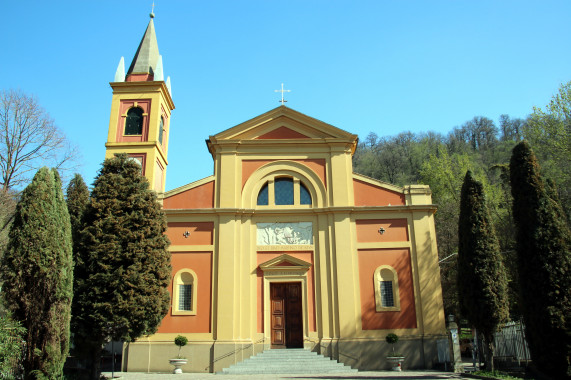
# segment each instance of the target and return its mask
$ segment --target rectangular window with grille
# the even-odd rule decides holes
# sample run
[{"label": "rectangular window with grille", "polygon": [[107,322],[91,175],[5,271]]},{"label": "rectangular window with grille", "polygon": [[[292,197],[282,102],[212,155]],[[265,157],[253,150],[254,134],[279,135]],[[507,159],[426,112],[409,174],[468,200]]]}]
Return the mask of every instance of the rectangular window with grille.
[{"label": "rectangular window with grille", "polygon": [[192,284],[187,285],[183,284],[179,285],[179,300],[178,309],[181,311],[191,311],[192,309]]},{"label": "rectangular window with grille", "polygon": [[395,306],[393,294],[393,285],[392,281],[380,281],[381,301],[381,306],[384,307],[393,307]]}]

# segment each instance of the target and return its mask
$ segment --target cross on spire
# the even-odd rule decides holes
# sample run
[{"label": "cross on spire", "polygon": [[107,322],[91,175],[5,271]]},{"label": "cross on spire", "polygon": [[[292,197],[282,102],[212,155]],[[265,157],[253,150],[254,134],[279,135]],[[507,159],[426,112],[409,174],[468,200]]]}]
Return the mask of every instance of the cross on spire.
[{"label": "cross on spire", "polygon": [[283,104],[281,105],[285,105],[284,103],[288,101],[284,99],[284,92],[291,92],[291,90],[284,90],[284,85],[282,82],[281,86],[281,90],[275,90],[275,92],[281,92],[281,100],[278,101],[281,103]]},{"label": "cross on spire", "polygon": [[154,7],[155,5],[153,0],[152,6],[152,10],[150,14],[150,17],[153,18],[154,18]]}]

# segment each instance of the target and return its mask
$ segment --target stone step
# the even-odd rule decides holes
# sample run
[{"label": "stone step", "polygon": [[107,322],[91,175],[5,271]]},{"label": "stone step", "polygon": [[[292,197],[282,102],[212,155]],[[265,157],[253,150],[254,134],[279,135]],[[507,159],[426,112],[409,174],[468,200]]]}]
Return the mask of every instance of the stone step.
[{"label": "stone step", "polygon": [[218,374],[225,375],[263,375],[286,374],[302,374],[306,375],[311,374],[336,374],[357,373],[357,369],[351,369],[346,371],[342,370],[322,369],[315,370],[311,369],[303,369],[297,368],[293,369],[268,369],[261,368],[257,369],[249,369],[246,371],[232,370],[228,369],[224,369],[223,372],[219,372]]},{"label": "stone step", "polygon": [[263,352],[258,354],[258,355],[271,357],[278,356],[317,356],[319,355],[315,352],[309,351],[307,350],[303,351],[299,351],[281,350],[271,350],[267,351],[263,351]]},{"label": "stone step", "polygon": [[289,362],[283,362],[279,363],[275,362],[252,362],[244,363],[244,362],[233,365],[240,368],[254,368],[262,366],[265,368],[276,367],[300,367],[304,368],[308,367],[315,368],[323,368],[327,367],[332,368],[345,368],[345,366],[341,363],[334,362],[330,363],[317,363],[303,362],[303,363],[295,361]]},{"label": "stone step", "polygon": [[251,357],[222,370],[221,374],[303,374],[332,373],[338,373],[357,372],[357,370],[338,362],[311,351],[304,349],[288,349],[286,350],[268,350]]},{"label": "stone step", "polygon": [[[320,355],[303,355],[298,355],[279,356],[275,355],[270,356],[260,355],[252,357],[250,358],[253,360],[275,360],[279,358],[279,359],[284,360],[310,360],[308,361],[314,360],[325,359],[324,356]],[[326,359],[329,360],[329,358]]]}]

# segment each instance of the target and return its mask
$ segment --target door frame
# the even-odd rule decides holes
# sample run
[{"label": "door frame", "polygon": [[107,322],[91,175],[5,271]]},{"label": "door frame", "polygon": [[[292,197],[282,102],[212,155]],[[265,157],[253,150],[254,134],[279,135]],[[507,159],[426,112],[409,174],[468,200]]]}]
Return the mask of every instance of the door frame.
[{"label": "door frame", "polygon": [[309,267],[305,266],[294,267],[275,267],[270,270],[263,268],[263,298],[264,336],[265,340],[264,347],[269,350],[271,346],[271,304],[270,283],[282,283],[301,282],[302,309],[303,335],[304,347],[309,335],[308,328],[308,308],[307,301],[308,283],[307,274]]}]

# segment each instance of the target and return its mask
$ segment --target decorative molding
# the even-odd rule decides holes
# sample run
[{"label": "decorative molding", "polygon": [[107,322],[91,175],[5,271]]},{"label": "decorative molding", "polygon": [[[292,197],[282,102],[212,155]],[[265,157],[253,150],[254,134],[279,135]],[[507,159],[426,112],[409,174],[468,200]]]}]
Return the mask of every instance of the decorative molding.
[{"label": "decorative molding", "polygon": [[258,245],[257,247],[257,251],[313,251],[315,246],[311,245],[306,245],[300,244],[302,245]]},{"label": "decorative molding", "polygon": [[275,223],[257,223],[257,245],[268,246],[277,245],[281,246],[286,245],[313,245],[313,226],[312,222],[288,222],[284,223],[279,222]]},{"label": "decorative molding", "polygon": [[[311,266],[311,263],[305,261],[291,256],[287,254],[282,254],[282,255],[267,261],[259,265],[260,269],[266,274],[266,272],[272,272],[269,274],[278,275],[289,275],[293,272],[297,272],[304,273],[308,271]],[[286,266],[280,265],[284,263],[291,264]]]}]

